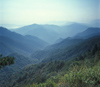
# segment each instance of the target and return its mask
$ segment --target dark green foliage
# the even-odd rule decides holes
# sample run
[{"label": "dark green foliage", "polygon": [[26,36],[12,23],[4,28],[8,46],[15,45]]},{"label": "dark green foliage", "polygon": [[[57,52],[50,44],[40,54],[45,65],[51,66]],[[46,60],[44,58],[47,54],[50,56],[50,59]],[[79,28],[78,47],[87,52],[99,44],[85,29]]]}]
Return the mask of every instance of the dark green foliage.
[{"label": "dark green foliage", "polygon": [[2,55],[0,55],[0,69],[4,66],[14,64],[15,58],[13,57],[5,56],[7,57],[2,57]]},{"label": "dark green foliage", "polygon": [[[13,55],[15,59],[15,63],[9,66],[4,67],[0,70],[0,87],[2,87],[1,84],[5,84],[3,83],[7,84],[10,83],[8,81],[11,77],[12,75],[14,78],[14,73],[18,73],[20,70],[29,65],[36,63],[37,61],[33,59],[29,58],[17,53],[14,53],[7,56],[13,57]],[[2,86],[5,87],[7,86]],[[9,76],[10,76],[10,77],[9,78]],[[8,83],[7,83],[7,82],[8,82]]]},{"label": "dark green foliage", "polygon": [[[100,77],[100,74],[96,74],[100,72],[99,67],[100,67],[100,36],[96,36],[96,37],[91,38],[84,41],[85,41],[79,44],[68,47],[71,47],[65,48],[65,49],[59,49],[59,50],[57,49],[53,51],[53,50],[47,50],[47,52],[45,51],[43,52],[44,55],[43,56],[46,56],[43,58],[42,59],[40,58],[39,59],[41,59],[43,61],[40,64],[30,65],[30,66],[26,66],[24,69],[21,70],[21,71],[15,73],[10,74],[9,78],[8,78],[6,80],[4,79],[2,80],[2,78],[0,79],[0,81],[2,81],[2,83],[0,83],[0,87],[80,87],[80,85],[79,84],[83,84],[81,86],[83,85],[83,87],[93,87],[96,86],[99,87],[100,84],[100,81],[98,77]],[[20,60],[20,58],[18,59],[18,61],[17,61],[20,66],[20,64],[23,64],[23,67],[24,67],[24,63],[25,63],[25,61],[27,61],[27,58],[25,58],[25,60],[22,57],[24,56],[21,56],[22,59]],[[40,52],[40,55],[37,56],[42,56],[42,53]],[[21,63],[20,63],[20,61],[24,61],[24,63],[21,62]],[[16,55],[17,57],[20,57],[19,55]],[[0,77],[3,77],[2,75]],[[49,51],[50,53],[48,53]],[[5,81],[6,83],[4,83]],[[27,62],[26,62],[27,65]]]},{"label": "dark green foliage", "polygon": [[96,54],[95,53],[98,49],[97,45],[96,43],[92,50],[92,54]]},{"label": "dark green foliage", "polygon": [[[100,72],[99,66],[100,68],[100,52],[99,47],[100,45],[97,45],[97,49],[96,49],[94,54],[92,54],[92,50],[91,50],[87,52],[83,55],[81,55],[78,57],[69,61],[53,61],[45,63],[32,65],[32,66],[27,67],[20,72],[18,73],[20,74],[15,75],[15,77],[9,81],[12,81],[10,82],[14,81],[16,83],[13,83],[14,87],[16,87],[17,84],[18,86],[19,87],[25,87],[23,86],[29,87],[27,86],[32,87],[68,87],[66,86],[71,87],[81,87],[79,86],[86,87],[99,87],[100,85],[100,81],[99,77],[100,77],[99,71]],[[94,50],[95,46],[95,44],[93,47]]]}]

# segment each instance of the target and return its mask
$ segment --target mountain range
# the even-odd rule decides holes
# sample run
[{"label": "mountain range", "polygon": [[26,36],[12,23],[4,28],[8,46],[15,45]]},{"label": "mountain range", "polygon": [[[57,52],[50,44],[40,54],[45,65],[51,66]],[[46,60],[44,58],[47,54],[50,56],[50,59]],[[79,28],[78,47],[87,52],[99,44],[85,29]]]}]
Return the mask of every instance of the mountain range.
[{"label": "mountain range", "polygon": [[34,36],[30,36],[30,35],[23,36],[17,33],[9,31],[8,29],[1,27],[0,28],[0,45],[1,43],[0,48],[3,48],[1,49],[0,49],[0,53],[2,53],[4,55],[8,55],[8,54],[13,52],[22,53],[23,55],[27,55],[34,51],[41,49],[42,49],[46,46],[47,46],[48,43]]},{"label": "mountain range", "polygon": [[49,43],[52,43],[56,40],[60,38],[58,33],[49,29],[47,30],[44,26],[36,24],[32,24],[32,25],[25,26],[17,29],[14,29],[12,30],[23,35],[30,35],[35,36]]},{"label": "mountain range", "polygon": [[85,38],[83,39],[87,38],[98,35],[100,35],[100,28],[95,27],[97,28],[91,28],[93,27],[89,28],[86,30],[80,33],[79,33],[75,36],[73,37],[76,38]]},{"label": "mountain range", "polygon": [[[47,59],[51,58],[56,60],[58,60],[54,58],[56,58],[60,59],[64,58],[65,59],[70,56],[71,56],[75,55],[73,53],[75,53],[76,56],[78,53],[78,55],[92,48],[90,47],[98,41],[98,37],[96,40],[96,38],[93,39],[93,42],[91,39],[93,38],[91,37],[94,37],[100,35],[100,33],[97,31],[100,31],[100,28],[88,28],[88,29],[81,33],[81,36],[83,33],[83,37],[82,35],[80,38],[75,37],[80,34],[80,33],[75,36],[74,38],[72,37],[67,38],[58,43],[48,46],[43,50],[37,51],[32,54],[31,57],[41,60],[47,58]],[[82,52],[79,50],[76,49],[79,48],[83,51]],[[84,38],[84,33],[86,34],[85,38]],[[77,52],[74,52],[74,47],[75,48],[76,48],[75,51]],[[91,40],[90,42],[89,40],[90,40]],[[72,54],[74,55],[71,55]]]},{"label": "mountain range", "polygon": [[12,30],[20,34],[25,35],[30,35],[35,36],[51,44],[52,44],[58,40],[60,38],[65,38],[76,35],[76,34],[85,30],[89,27],[84,24],[77,23],[73,23],[69,25],[60,26],[54,25],[42,25],[34,24],[26,26],[20,28],[14,29]]},{"label": "mountain range", "polygon": [[[40,74],[43,70],[43,73],[45,72],[45,68],[46,66],[47,74],[42,76],[48,76],[49,79],[49,73],[48,71],[56,70],[55,72],[57,73],[64,65],[64,61],[74,61],[72,60],[78,57],[81,58],[81,55],[82,57],[84,53],[88,53],[88,56],[87,54],[83,56],[87,58],[86,55],[89,57],[90,53],[89,55],[90,49],[93,54],[95,50],[92,49],[96,48],[97,45],[99,49],[100,39],[100,28],[94,27],[88,27],[82,24],[75,23],[67,26],[66,26],[45,25],[40,25],[34,24],[36,25],[31,25],[31,29],[30,27],[29,29],[30,25],[26,27],[18,29],[11,31],[5,28],[1,27],[0,28],[0,53],[4,55],[13,56],[15,57],[15,64],[2,68],[2,70],[0,72],[0,86],[3,87],[7,87],[5,86],[11,87],[11,85],[17,85],[16,82],[17,82],[19,87],[26,82],[23,81],[27,81],[30,83],[34,81]],[[55,67],[53,69],[52,67],[48,68],[47,69],[48,64],[53,66],[55,63]],[[48,40],[48,42],[45,38],[44,41],[42,37],[40,40],[40,36],[43,36],[49,39]],[[52,73],[50,73],[50,76],[55,76],[54,72]],[[24,33],[28,33],[26,32],[31,32],[32,35],[28,34],[24,34]],[[8,80],[11,82],[5,82],[7,83],[3,82],[6,81]],[[58,39],[58,42],[54,43],[57,39]],[[67,66],[69,63],[71,62],[69,62],[65,65]],[[46,79],[42,79],[44,83],[45,80]],[[53,39],[52,42],[49,38]],[[50,43],[50,42],[55,44],[47,44]],[[41,67],[45,66],[42,70]],[[38,35],[41,31],[40,35],[39,37]],[[53,36],[52,35],[52,34],[56,34]],[[62,62],[57,62],[57,61],[61,61]],[[17,33],[19,32],[21,33],[19,34]],[[17,32],[14,31],[16,31],[18,30],[18,32]],[[55,35],[57,38],[54,37]],[[23,34],[21,34],[22,31]],[[38,80],[38,81],[42,82],[39,80]],[[43,29],[43,33],[42,31]],[[28,72],[29,70],[29,74]],[[35,75],[35,79],[34,77]],[[20,83],[21,81],[21,85]]]},{"label": "mountain range", "polygon": [[96,20],[91,21],[87,24],[89,25],[87,26],[96,27],[100,28],[100,19],[96,19]]},{"label": "mountain range", "polygon": [[[71,68],[72,64],[74,65],[76,64],[80,64],[80,62],[75,60],[80,60],[78,59],[79,57],[81,62],[82,61],[84,61],[83,57],[87,58],[86,60],[85,58],[85,63],[89,61],[87,60],[91,61],[87,64],[91,64],[92,67],[93,65],[90,62],[93,60],[91,59],[91,55],[93,55],[93,54],[97,48],[94,49],[94,48],[97,44],[98,48],[99,46],[98,51],[100,47],[100,35],[96,35],[91,37],[83,39],[79,39],[67,38],[60,42],[53,45],[47,47],[43,50],[34,52],[31,56],[31,59],[26,57],[22,55],[17,54],[15,53],[8,56],[15,56],[16,60],[15,64],[7,67],[4,67],[0,72],[0,85],[1,87],[5,87],[9,85],[9,87],[12,86],[16,86],[18,85],[20,87],[23,85],[28,85],[28,83],[33,84],[34,81],[34,83],[36,82],[41,83],[46,81],[46,79],[50,79],[52,76],[56,76],[57,74],[63,75],[61,74],[65,71],[70,70],[69,67]],[[40,61],[40,63],[32,65],[29,65],[34,61]],[[96,58],[96,56],[93,56],[93,58]],[[77,42],[74,44],[75,40]],[[6,81],[5,85],[4,82],[4,81]],[[97,29],[96,27],[94,30]],[[83,65],[84,62],[82,62]],[[92,54],[89,53],[91,52]],[[58,72],[63,72],[61,73]],[[60,44],[60,48],[59,46]],[[88,56],[88,58],[86,57]],[[33,57],[33,61],[32,59]],[[40,79],[41,77],[41,81]],[[26,81],[27,83],[25,83]],[[84,54],[86,55],[83,55]],[[88,66],[89,68],[89,65]],[[25,69],[22,69],[23,68]]]}]

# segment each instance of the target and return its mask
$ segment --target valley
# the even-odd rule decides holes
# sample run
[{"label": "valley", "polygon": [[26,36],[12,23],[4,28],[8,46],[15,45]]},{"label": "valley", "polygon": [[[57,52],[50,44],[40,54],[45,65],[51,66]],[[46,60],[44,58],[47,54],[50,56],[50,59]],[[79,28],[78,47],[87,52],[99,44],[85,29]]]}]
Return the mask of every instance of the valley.
[{"label": "valley", "polygon": [[[0,70],[0,87],[67,87],[71,87],[72,82],[74,87],[79,87],[81,86],[77,84],[83,84],[82,87],[91,87],[97,85],[97,87],[99,87],[100,85],[100,81],[98,77],[100,74],[99,74],[100,69],[98,68],[100,64],[100,59],[99,61],[100,55],[100,28],[98,27],[88,27],[84,25],[80,24],[79,23],[75,25],[75,23],[64,27],[66,26],[47,25],[38,25],[36,24],[22,27],[22,28],[11,30],[8,29],[3,27],[0,27],[0,53],[4,56],[14,57],[16,59],[15,60],[14,64],[5,66]],[[72,33],[74,28],[77,28],[76,32]],[[87,78],[89,74],[90,79],[88,80]],[[87,75],[83,76],[84,74],[82,73],[87,73]],[[94,72],[91,75],[90,72]],[[70,35],[66,34],[68,33],[72,35]],[[99,73],[98,74],[95,75],[95,73]],[[70,29],[70,31],[66,30]],[[64,32],[66,33],[64,36]],[[88,81],[88,82],[85,81],[89,80]],[[27,33],[30,32],[32,33]],[[62,38],[61,40],[59,39]]]},{"label": "valley", "polygon": [[0,87],[100,87],[100,0],[0,0]]}]

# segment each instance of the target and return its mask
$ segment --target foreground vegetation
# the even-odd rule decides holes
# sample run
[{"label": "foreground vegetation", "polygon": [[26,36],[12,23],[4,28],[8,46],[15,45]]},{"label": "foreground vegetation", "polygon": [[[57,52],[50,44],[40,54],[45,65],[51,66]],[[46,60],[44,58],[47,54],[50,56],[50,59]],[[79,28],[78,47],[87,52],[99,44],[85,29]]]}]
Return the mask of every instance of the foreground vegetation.
[{"label": "foreground vegetation", "polygon": [[5,56],[7,57],[2,57],[2,55],[0,55],[0,69],[5,66],[8,65],[14,64],[14,62],[15,58],[13,57]]},{"label": "foreground vegetation", "polygon": [[46,82],[41,83],[37,84],[39,83],[28,84],[28,85],[24,87],[100,87],[100,49],[97,49],[96,46],[93,50],[89,51],[85,54],[78,57],[74,60],[75,61],[71,63],[69,69],[65,72],[67,73],[56,73],[59,75],[55,76],[52,76],[45,81]]},{"label": "foreground vegetation", "polygon": [[100,87],[100,45],[95,44],[92,49],[93,50],[87,50],[89,51],[82,55],[81,55],[74,59],[63,61],[50,61],[46,63],[37,64],[29,66],[23,69],[23,70],[16,74],[12,76],[13,77],[9,79],[9,83],[4,87]]},{"label": "foreground vegetation", "polygon": [[[72,47],[72,49],[68,50],[68,48],[66,48],[63,50],[58,50],[54,52],[55,51],[53,51],[55,55],[51,54],[52,55],[48,57],[46,59],[44,55],[43,61],[38,64],[30,65],[25,66],[24,69],[22,69],[13,73],[10,74],[6,73],[8,74],[4,73],[7,71],[11,72],[11,67],[9,70],[7,67],[2,69],[0,74],[0,87],[82,87],[99,87],[100,85],[100,64],[100,36],[96,36],[98,37],[90,38],[90,39],[85,41],[80,44],[76,44],[78,45]],[[27,61],[27,58],[20,56],[22,57],[16,56],[18,57],[18,61],[17,62],[19,65],[26,64],[25,61]],[[9,63],[5,63],[8,64],[9,66]],[[12,69],[16,70],[15,68]],[[22,61],[21,63],[19,62]],[[48,51],[47,52],[48,54]],[[21,58],[23,59],[20,59]]]}]

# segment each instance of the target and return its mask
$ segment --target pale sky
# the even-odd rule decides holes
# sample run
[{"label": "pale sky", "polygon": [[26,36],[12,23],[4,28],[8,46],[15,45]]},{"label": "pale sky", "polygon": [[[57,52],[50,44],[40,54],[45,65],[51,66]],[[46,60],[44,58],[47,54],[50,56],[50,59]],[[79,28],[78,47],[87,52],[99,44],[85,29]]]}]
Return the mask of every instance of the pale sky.
[{"label": "pale sky", "polygon": [[100,19],[100,0],[0,0],[0,25],[4,25],[5,26],[9,25],[11,28],[11,26],[15,27],[24,25],[35,24],[33,23],[42,24],[48,24],[53,23],[55,24],[68,21],[85,23],[96,19]]}]

